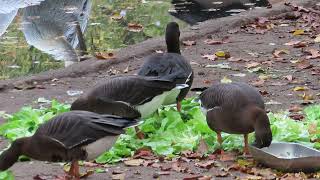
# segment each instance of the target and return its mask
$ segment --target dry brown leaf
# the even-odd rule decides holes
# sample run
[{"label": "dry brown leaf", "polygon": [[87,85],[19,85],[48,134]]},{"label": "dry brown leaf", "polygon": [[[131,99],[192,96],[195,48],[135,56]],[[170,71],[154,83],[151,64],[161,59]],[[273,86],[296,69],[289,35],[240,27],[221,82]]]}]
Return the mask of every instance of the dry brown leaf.
[{"label": "dry brown leaf", "polygon": [[291,82],[291,80],[292,82],[294,78],[293,75],[288,75],[284,76],[285,79]]},{"label": "dry brown leaf", "polygon": [[128,166],[139,166],[143,164],[144,160],[142,159],[133,159],[125,161],[124,160],[124,164]]},{"label": "dry brown leaf", "polygon": [[111,52],[97,52],[96,54],[95,52],[95,57],[98,59],[111,59],[115,58],[114,54]]},{"label": "dry brown leaf", "polygon": [[266,80],[260,79],[258,80],[250,82],[252,83],[250,84],[256,87],[262,87],[264,85],[265,81]]},{"label": "dry brown leaf", "polygon": [[215,166],[216,162],[215,160],[209,160],[211,161],[203,162],[195,163],[195,166],[198,167],[208,169],[213,168],[211,167]]},{"label": "dry brown leaf", "polygon": [[253,68],[258,66],[261,64],[258,62],[250,62],[252,63],[248,63],[246,64],[246,68]]},{"label": "dry brown leaf", "polygon": [[203,55],[202,58],[208,59],[213,61],[217,59],[218,58],[215,54],[211,55],[207,54],[205,55]]},{"label": "dry brown leaf", "polygon": [[296,64],[298,69],[302,70],[303,69],[308,69],[314,67],[312,66],[314,65],[310,64],[311,63],[305,60],[302,61],[300,61],[300,62]]},{"label": "dry brown leaf", "polygon": [[183,180],[198,180],[203,177],[205,176],[201,175],[190,175],[188,176],[183,178]]},{"label": "dry brown leaf", "polygon": [[299,121],[303,119],[304,119],[304,115],[302,114],[289,114],[289,117],[292,119]]},{"label": "dry brown leaf", "polygon": [[233,153],[225,152],[220,156],[220,160],[224,162],[227,161],[234,161],[235,159],[235,155]]},{"label": "dry brown leaf", "polygon": [[313,95],[308,93],[304,93],[302,96],[303,100],[306,101],[314,100],[314,99]]},{"label": "dry brown leaf", "polygon": [[180,163],[178,162],[174,162],[172,165],[172,170],[173,170],[177,172],[185,172],[183,173],[187,172],[188,168],[186,167],[182,167]]},{"label": "dry brown leaf", "polygon": [[123,174],[113,174],[112,176],[112,180],[125,180],[125,173],[121,173]]},{"label": "dry brown leaf", "polygon": [[298,105],[294,105],[289,107],[289,112],[299,112],[303,110],[303,108]]},{"label": "dry brown leaf", "polygon": [[215,177],[227,177],[231,174],[228,172],[219,172],[215,174]]},{"label": "dry brown leaf", "polygon": [[273,52],[273,56],[276,58],[280,58],[281,56],[279,55],[284,54],[289,54],[289,51],[287,50],[282,49],[280,50],[276,50]]},{"label": "dry brown leaf", "polygon": [[128,30],[132,32],[141,32],[143,30],[143,26],[141,24],[133,23],[128,23]]},{"label": "dry brown leaf", "polygon": [[183,45],[187,46],[191,46],[196,45],[196,41],[186,40],[187,41],[182,41]]},{"label": "dry brown leaf", "polygon": [[295,48],[299,48],[306,47],[307,46],[307,42],[301,41],[291,41],[287,43],[285,43],[285,45],[292,46]]},{"label": "dry brown leaf", "polygon": [[320,52],[318,50],[312,49],[310,49],[306,52],[308,52],[312,55],[306,57],[306,59],[313,59],[320,58]]}]

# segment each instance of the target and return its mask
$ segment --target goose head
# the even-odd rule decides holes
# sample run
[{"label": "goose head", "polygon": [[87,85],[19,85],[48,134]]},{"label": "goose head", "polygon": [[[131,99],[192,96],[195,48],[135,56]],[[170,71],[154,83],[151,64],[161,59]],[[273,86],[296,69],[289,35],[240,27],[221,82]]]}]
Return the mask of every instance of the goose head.
[{"label": "goose head", "polygon": [[0,156],[0,171],[4,171],[10,168],[14,163],[18,161],[19,156],[23,155],[24,153],[25,155],[24,150],[30,139],[30,137],[23,137],[25,138],[20,138],[14,141],[8,149],[3,152]]},{"label": "goose head", "polygon": [[167,46],[167,51],[170,53],[181,53],[180,50],[180,44],[179,40],[180,38],[180,34],[179,25],[175,22],[171,22],[167,24],[165,37]]}]

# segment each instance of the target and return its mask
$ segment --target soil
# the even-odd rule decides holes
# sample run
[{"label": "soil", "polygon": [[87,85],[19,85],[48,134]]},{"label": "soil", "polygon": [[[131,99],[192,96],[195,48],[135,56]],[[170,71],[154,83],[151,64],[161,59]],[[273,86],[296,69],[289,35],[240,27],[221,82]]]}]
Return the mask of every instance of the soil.
[{"label": "soil", "polygon": [[[276,26],[272,29],[267,30],[263,33],[235,21],[233,27],[212,31],[207,30],[217,21],[208,21],[188,30],[182,32],[184,40],[196,41],[196,45],[188,46],[182,46],[182,54],[191,62],[195,75],[193,88],[202,87],[207,87],[214,83],[218,82],[225,77],[235,82],[242,81],[256,86],[264,96],[267,109],[274,112],[288,109],[294,105],[300,106],[319,101],[318,93],[320,88],[319,79],[319,64],[320,58],[305,60],[313,66],[307,67],[289,62],[306,58],[304,51],[311,49],[319,49],[319,45],[314,43],[310,35],[293,36],[290,32],[300,28],[301,24],[300,19],[289,19],[294,12],[280,2],[272,9],[266,10],[265,15],[260,12],[246,12],[237,17],[240,22],[250,16],[248,23],[252,22],[252,17],[271,15],[276,16],[280,19],[270,20]],[[67,90],[80,90],[85,92],[98,82],[118,74],[124,74],[125,69],[129,69],[127,74],[135,74],[143,62],[143,57],[157,50],[165,50],[161,39],[155,39],[127,48],[116,53],[117,58],[113,60],[90,60],[80,63],[66,70],[60,70],[43,74],[30,77],[11,80],[1,82],[0,91],[0,110],[9,113],[14,113],[23,106],[33,104],[40,96],[49,99],[56,99],[62,102],[70,103],[78,97],[67,95]],[[31,179],[38,174],[63,174],[62,166],[56,164],[33,161],[17,163],[11,168],[17,179]],[[153,179],[155,173],[160,171],[159,168],[147,167],[128,167],[120,163],[107,168],[107,173],[96,173],[87,179],[111,179],[111,172],[119,169],[125,172],[127,179]],[[222,172],[221,167],[208,170],[195,167],[194,161],[182,164],[189,167],[190,171],[195,174],[206,174],[210,175]],[[257,62],[261,68],[272,77],[266,77],[263,83],[259,78],[259,73],[250,73],[246,67],[252,65]],[[231,53],[231,59],[220,58],[214,61],[203,58],[202,55],[213,54],[220,50]],[[182,179],[190,175],[190,173],[182,173],[171,170],[169,175],[161,175],[159,179]],[[216,45],[209,45],[204,42],[207,38],[220,39],[226,36],[230,37],[227,43]],[[299,48],[283,45],[293,40],[310,42],[307,47]],[[219,177],[223,180],[238,176],[245,178],[248,175],[237,171],[233,171],[226,177]],[[205,66],[214,65],[227,62],[232,69],[211,68]],[[287,49],[289,54],[281,54],[279,59],[274,57],[273,51]],[[308,87],[307,91],[292,91],[297,86]],[[315,5],[317,0],[309,0],[302,3],[309,5]],[[228,23],[233,17],[219,19],[222,28],[224,20]],[[300,96],[304,94],[314,97],[312,101],[307,100]],[[7,142],[3,140],[0,147],[5,147]],[[228,163],[222,162],[222,167],[227,167]],[[188,96],[194,96],[196,92],[190,92]],[[67,76],[58,74],[68,71]],[[148,43],[154,44],[146,48]],[[91,66],[87,70],[85,65]],[[87,71],[80,74],[80,70]],[[135,53],[136,48],[141,50]],[[32,82],[37,82],[36,86]],[[300,3],[302,1],[294,1]],[[127,51],[125,54],[121,53]]]}]

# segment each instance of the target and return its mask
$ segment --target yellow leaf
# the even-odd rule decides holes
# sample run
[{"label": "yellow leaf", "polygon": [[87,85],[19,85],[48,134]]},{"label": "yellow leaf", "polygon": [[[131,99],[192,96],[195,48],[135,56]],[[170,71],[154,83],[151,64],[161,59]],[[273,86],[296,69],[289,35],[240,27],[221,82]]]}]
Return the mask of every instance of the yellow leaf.
[{"label": "yellow leaf", "polygon": [[259,75],[259,79],[266,80],[270,78],[270,76],[268,75]]},{"label": "yellow leaf", "polygon": [[231,83],[232,81],[232,80],[225,76],[226,77],[222,77],[224,78],[219,81],[222,83]]},{"label": "yellow leaf", "polygon": [[298,86],[294,88],[294,91],[304,91],[308,89],[309,88],[305,87]]},{"label": "yellow leaf", "polygon": [[225,57],[226,55],[224,51],[218,51],[214,54],[218,57]]},{"label": "yellow leaf", "polygon": [[298,29],[294,31],[293,34],[294,35],[303,35],[304,34],[304,30],[300,29]]},{"label": "yellow leaf", "polygon": [[320,34],[318,34],[316,38],[314,40],[315,42],[320,43]]}]

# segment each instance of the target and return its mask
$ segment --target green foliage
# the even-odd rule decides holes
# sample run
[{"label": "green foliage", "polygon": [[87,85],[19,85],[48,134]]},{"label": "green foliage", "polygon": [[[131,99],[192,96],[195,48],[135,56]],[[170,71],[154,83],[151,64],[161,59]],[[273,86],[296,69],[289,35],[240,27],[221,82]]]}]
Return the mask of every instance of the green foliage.
[{"label": "green foliage", "polygon": [[14,180],[14,177],[11,171],[2,171],[4,172],[0,172],[0,180]]},{"label": "green foliage", "polygon": [[55,100],[51,100],[51,106],[47,108],[43,108],[35,109],[30,106],[23,107],[20,111],[17,112],[12,115],[4,114],[0,114],[1,116],[7,120],[6,123],[2,124],[0,127],[0,135],[3,136],[12,141],[16,139],[21,137],[30,136],[35,132],[39,125],[39,124],[43,123],[58,114],[69,111],[70,105],[64,104],[62,104]]}]

